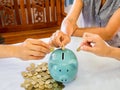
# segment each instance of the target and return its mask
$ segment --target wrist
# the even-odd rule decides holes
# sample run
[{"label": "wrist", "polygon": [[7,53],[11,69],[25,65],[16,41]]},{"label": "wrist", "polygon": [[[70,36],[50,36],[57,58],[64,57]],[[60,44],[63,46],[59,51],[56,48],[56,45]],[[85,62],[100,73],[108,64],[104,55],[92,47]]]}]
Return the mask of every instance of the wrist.
[{"label": "wrist", "polygon": [[76,26],[75,25],[74,30],[72,34],[72,36],[76,36],[76,32],[79,28]]},{"label": "wrist", "polygon": [[73,23],[71,19],[69,17],[68,19],[64,19],[62,25],[61,31],[65,34],[66,34],[71,37],[73,35],[73,31],[74,33],[77,28],[77,25]]},{"label": "wrist", "polygon": [[106,47],[108,48],[106,55],[108,57],[113,57],[113,55],[114,47],[110,46]]},{"label": "wrist", "polygon": [[2,58],[15,57],[16,57],[16,49],[17,47],[13,45],[0,45],[0,51],[1,49],[0,56]]},{"label": "wrist", "polygon": [[10,50],[9,57],[14,57],[19,58],[20,54],[20,48],[22,50],[19,45],[10,45],[10,49],[9,52]]},{"label": "wrist", "polygon": [[115,47],[112,47],[111,45],[110,49],[110,53],[109,51],[108,57],[114,58],[120,60],[120,49]]},{"label": "wrist", "polygon": [[14,45],[13,49],[14,48],[12,55],[17,58],[20,58],[22,53],[21,51],[24,51],[22,47],[20,46],[22,45]]}]

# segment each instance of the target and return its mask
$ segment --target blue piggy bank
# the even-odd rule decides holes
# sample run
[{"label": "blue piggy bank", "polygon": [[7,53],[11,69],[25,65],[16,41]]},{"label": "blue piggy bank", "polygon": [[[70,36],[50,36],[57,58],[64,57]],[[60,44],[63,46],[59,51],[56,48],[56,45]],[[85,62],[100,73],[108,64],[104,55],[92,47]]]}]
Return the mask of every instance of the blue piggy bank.
[{"label": "blue piggy bank", "polygon": [[53,78],[55,80],[59,82],[66,83],[70,82],[75,79],[78,69],[78,63],[77,59],[75,55],[70,49],[66,49],[62,50],[63,49],[58,49],[54,51],[53,51],[50,56],[48,64],[48,68],[50,72],[50,74]]}]

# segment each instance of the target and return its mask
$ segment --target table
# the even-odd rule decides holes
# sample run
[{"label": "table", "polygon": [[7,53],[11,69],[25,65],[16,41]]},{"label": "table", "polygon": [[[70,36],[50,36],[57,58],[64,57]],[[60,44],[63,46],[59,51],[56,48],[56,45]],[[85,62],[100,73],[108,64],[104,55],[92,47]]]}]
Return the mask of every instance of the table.
[{"label": "table", "polygon": [[[71,42],[65,47],[71,49],[76,55],[78,59],[79,65],[79,67],[76,79],[72,82],[67,84],[66,85],[64,89],[65,90],[120,90],[120,61],[117,60],[112,58],[104,57],[97,56],[91,53],[85,52],[83,51],[77,52],[76,49],[79,45],[82,40],[80,37],[72,37],[71,40]],[[29,66],[30,63],[40,64],[42,62],[47,62],[49,59],[50,54],[48,54],[44,59],[40,60],[23,61],[17,58],[8,58],[0,59],[0,90],[24,90],[24,88],[21,88],[21,82],[22,84],[24,80],[22,76],[21,77],[21,72],[24,71],[25,71],[26,67]],[[41,39],[47,42],[50,39],[48,38],[44,38],[46,39]]]}]

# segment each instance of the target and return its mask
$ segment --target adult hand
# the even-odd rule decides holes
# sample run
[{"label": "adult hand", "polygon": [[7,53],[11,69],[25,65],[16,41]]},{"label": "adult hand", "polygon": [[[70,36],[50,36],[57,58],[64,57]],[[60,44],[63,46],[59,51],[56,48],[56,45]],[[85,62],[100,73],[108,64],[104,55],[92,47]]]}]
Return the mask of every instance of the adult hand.
[{"label": "adult hand", "polygon": [[97,55],[102,56],[107,56],[109,54],[110,50],[110,46],[107,45],[103,39],[99,36],[95,34],[89,33],[84,33],[83,37],[83,41],[80,46],[80,49],[86,51],[91,52]]},{"label": "adult hand", "polygon": [[51,36],[50,43],[51,45],[57,47],[62,47],[66,45],[70,42],[71,38],[70,39],[71,36],[78,27],[77,26],[75,23],[73,24],[71,19],[67,19],[65,18],[62,23],[61,28],[61,30],[59,30],[52,34],[54,35]]},{"label": "adult hand", "polygon": [[16,46],[16,57],[18,57],[24,60],[35,60],[44,58],[46,54],[48,54],[50,51],[50,47],[51,49],[50,45],[38,39],[27,39],[21,44]]},{"label": "adult hand", "polygon": [[64,46],[70,42],[70,36],[68,36],[68,35],[63,33],[63,32],[59,30],[54,33],[53,34],[51,37],[50,42],[49,42],[51,46],[59,47],[63,47]]}]

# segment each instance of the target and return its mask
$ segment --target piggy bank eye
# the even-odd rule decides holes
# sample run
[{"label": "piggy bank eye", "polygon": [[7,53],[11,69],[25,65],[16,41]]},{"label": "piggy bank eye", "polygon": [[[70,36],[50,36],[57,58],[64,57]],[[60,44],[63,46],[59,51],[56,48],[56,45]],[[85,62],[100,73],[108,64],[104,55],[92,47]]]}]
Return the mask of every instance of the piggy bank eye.
[{"label": "piggy bank eye", "polygon": [[68,68],[67,71],[68,72],[69,72]]},{"label": "piggy bank eye", "polygon": [[61,72],[61,69],[59,69],[59,72]]}]

